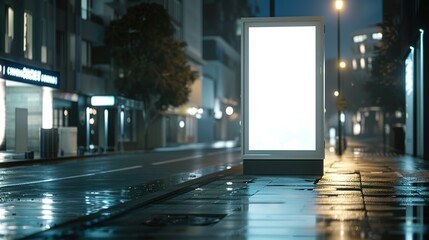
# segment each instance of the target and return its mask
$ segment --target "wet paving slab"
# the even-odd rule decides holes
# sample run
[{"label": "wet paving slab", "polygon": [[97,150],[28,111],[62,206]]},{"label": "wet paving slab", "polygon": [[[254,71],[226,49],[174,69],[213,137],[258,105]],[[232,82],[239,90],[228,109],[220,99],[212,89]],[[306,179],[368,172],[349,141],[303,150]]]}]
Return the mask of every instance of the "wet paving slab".
[{"label": "wet paving slab", "polygon": [[[123,188],[107,187],[102,183],[102,187],[95,190],[82,190],[82,186],[88,183],[84,181],[77,185],[58,185],[54,182],[35,186],[31,184],[25,185],[9,185],[0,178],[0,239],[18,239],[29,236],[41,231],[48,230],[74,219],[90,216],[104,209],[108,209],[131,201],[137,201],[152,193],[168,189],[174,186],[213,172],[225,169],[225,165],[198,170],[191,173],[185,172],[172,175],[167,178],[153,180],[142,184]],[[11,169],[0,169],[1,178],[17,177]],[[92,186],[96,185],[95,182],[104,183],[102,178],[98,179],[93,177],[91,181]],[[27,172],[28,176],[33,176],[35,175]],[[24,173],[18,177],[25,178]]]},{"label": "wet paving slab", "polygon": [[[188,185],[187,190],[156,201],[152,201],[115,214],[108,210],[91,218],[86,218],[52,228],[29,237],[33,239],[217,239],[230,239],[428,239],[429,225],[429,168],[427,163],[422,160],[403,156],[367,152],[363,149],[349,149],[342,158],[328,153],[325,162],[325,174],[322,178],[273,176],[250,176],[242,175],[239,170],[197,185]],[[51,204],[55,204],[55,196],[51,196]],[[43,211],[42,207],[33,211]]]}]

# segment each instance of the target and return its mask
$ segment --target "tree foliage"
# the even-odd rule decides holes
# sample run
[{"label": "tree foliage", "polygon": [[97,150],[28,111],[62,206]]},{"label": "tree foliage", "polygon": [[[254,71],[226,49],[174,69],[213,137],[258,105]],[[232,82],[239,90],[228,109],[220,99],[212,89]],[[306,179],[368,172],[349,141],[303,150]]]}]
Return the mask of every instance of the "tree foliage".
[{"label": "tree foliage", "polygon": [[400,109],[404,110],[405,99],[403,73],[403,60],[401,54],[401,48],[398,28],[390,22],[385,22],[379,25],[381,27],[383,36],[380,45],[376,49],[376,56],[373,62],[372,75],[373,81],[368,82],[366,86],[373,104],[383,107],[387,111],[394,111]]},{"label": "tree foliage", "polygon": [[127,12],[122,18],[112,21],[106,32],[106,43],[110,48],[114,64],[119,71],[118,77],[115,80],[115,84],[120,95],[129,98],[144,102],[144,113],[145,120],[166,109],[170,106],[176,107],[187,102],[191,89],[191,84],[196,80],[196,74],[188,65],[186,56],[183,50],[186,45],[184,42],[177,40],[174,36],[174,31],[168,13],[161,5],[153,3],[144,3],[128,8]]}]

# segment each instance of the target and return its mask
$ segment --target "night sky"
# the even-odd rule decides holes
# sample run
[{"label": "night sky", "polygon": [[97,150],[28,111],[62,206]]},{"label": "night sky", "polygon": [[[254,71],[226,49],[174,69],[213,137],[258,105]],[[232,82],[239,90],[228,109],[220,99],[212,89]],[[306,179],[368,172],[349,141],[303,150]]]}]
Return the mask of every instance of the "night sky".
[{"label": "night sky", "polygon": [[[276,0],[275,5],[276,9],[275,16],[323,16],[326,28],[325,37],[325,54],[327,59],[337,58],[337,15],[335,7],[335,0]],[[382,0],[344,0],[344,7],[341,13],[340,21],[341,43],[341,52],[342,58],[351,59],[352,53],[350,44],[352,32],[358,30],[375,25],[382,22]],[[259,1],[260,5],[260,12],[258,16],[265,17],[269,17],[269,4],[270,0],[247,0],[252,4]]]}]

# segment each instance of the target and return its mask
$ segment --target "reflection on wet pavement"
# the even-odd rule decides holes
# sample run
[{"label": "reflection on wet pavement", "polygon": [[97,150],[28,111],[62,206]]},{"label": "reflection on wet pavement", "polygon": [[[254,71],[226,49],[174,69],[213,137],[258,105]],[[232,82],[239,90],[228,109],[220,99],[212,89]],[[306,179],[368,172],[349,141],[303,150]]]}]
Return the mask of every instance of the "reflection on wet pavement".
[{"label": "reflection on wet pavement", "polygon": [[101,210],[133,200],[141,198],[150,193],[165,189],[184,182],[215,172],[231,168],[229,164],[216,166],[198,170],[192,172],[176,174],[164,179],[159,179],[135,186],[130,186],[124,189],[117,188],[94,191],[85,191],[83,185],[75,186],[56,185],[56,182],[48,182],[42,185],[31,185],[31,184],[19,186],[19,192],[16,186],[8,186],[7,182],[3,181],[5,176],[10,175],[11,170],[7,169],[0,169],[0,239],[12,239],[21,238],[35,233],[41,231],[50,229],[62,223],[78,218],[95,213]]},{"label": "reflection on wet pavement", "polygon": [[85,238],[145,238],[190,239],[194,238],[215,239],[225,238],[232,239],[319,239],[427,239],[428,231],[428,218],[429,174],[427,165],[422,160],[394,155],[386,155],[368,152],[364,149],[357,149],[340,158],[330,154],[325,161],[325,175],[320,179],[296,177],[229,175],[169,199],[139,208],[124,216],[120,216],[78,232],[62,228],[46,232],[42,236],[53,236]]},{"label": "reflection on wet pavement", "polygon": [[[174,195],[163,201],[147,204],[122,215],[82,228],[73,228],[69,225],[52,229],[42,233],[36,237],[92,239],[97,238],[126,239],[141,238],[190,239],[194,238],[215,239],[225,238],[230,239],[370,239],[427,239],[429,216],[429,167],[423,160],[401,156],[380,154],[363,149],[351,149],[341,158],[329,153],[325,160],[325,175],[320,179],[299,177],[226,175],[182,194]],[[39,201],[24,211],[38,211],[40,219],[28,219],[25,225],[20,226],[19,232],[25,232],[26,226],[32,229],[35,222],[40,223],[40,228],[49,229],[62,219],[77,217],[80,210],[88,214],[132,199],[136,199],[150,192],[170,186],[169,182],[180,182],[200,176],[201,172],[195,172],[173,177],[165,181],[155,181],[144,186],[132,187],[118,191],[109,190],[97,192],[86,192],[81,197],[87,203],[83,205],[75,204],[73,209],[65,209],[64,204],[59,207],[59,196],[43,193],[34,200],[29,200],[30,196],[22,196],[20,202]],[[17,226],[9,223],[10,219],[22,217],[22,213],[6,200],[2,200],[0,207],[0,235],[14,230],[10,227]],[[10,191],[3,199],[18,201]]]}]

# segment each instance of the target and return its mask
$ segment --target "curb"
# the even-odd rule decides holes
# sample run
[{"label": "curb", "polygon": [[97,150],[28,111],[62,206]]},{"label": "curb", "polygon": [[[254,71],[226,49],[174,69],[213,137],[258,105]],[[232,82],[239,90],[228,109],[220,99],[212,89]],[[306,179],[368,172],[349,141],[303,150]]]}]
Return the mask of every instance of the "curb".
[{"label": "curb", "polygon": [[9,160],[2,162],[0,162],[0,168],[5,168],[19,166],[25,166],[39,164],[44,164],[63,161],[71,160],[75,160],[88,158],[95,157],[109,156],[114,155],[121,154],[121,152],[114,152],[112,153],[104,153],[87,155],[65,156],[58,157],[54,158],[46,158],[24,159],[19,159]]}]

